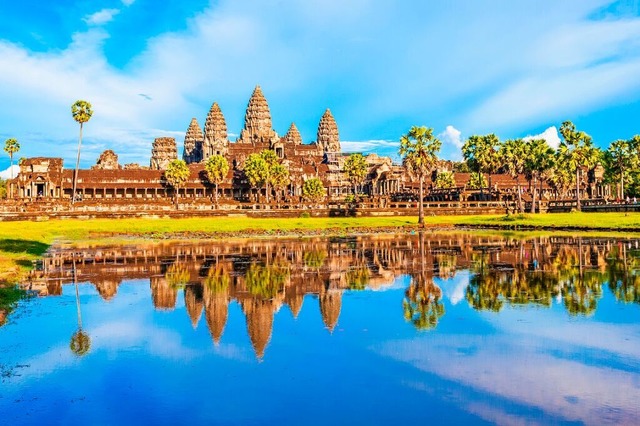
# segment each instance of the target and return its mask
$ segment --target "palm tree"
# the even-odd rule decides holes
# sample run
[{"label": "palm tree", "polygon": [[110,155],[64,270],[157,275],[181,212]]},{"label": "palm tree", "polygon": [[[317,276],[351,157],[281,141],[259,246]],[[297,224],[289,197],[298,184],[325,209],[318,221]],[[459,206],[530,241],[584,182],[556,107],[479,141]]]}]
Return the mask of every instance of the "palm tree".
[{"label": "palm tree", "polygon": [[605,154],[608,165],[611,172],[615,169],[617,173],[619,173],[620,184],[618,194],[620,199],[624,199],[625,192],[624,189],[625,175],[626,171],[632,168],[637,162],[637,147],[634,147],[634,139],[628,141],[622,140],[618,140],[611,143]]},{"label": "palm tree", "polygon": [[424,208],[423,204],[424,198],[424,182],[425,178],[433,169],[436,165],[438,160],[437,155],[441,146],[441,141],[436,138],[433,134],[433,129],[422,126],[413,126],[406,135],[401,136],[399,154],[401,156],[406,167],[419,178],[419,216],[418,223],[422,228],[424,225]]},{"label": "palm tree", "polygon": [[20,149],[20,145],[18,141],[14,138],[10,138],[5,141],[4,151],[9,155],[10,159],[10,179],[13,179],[13,155],[19,151]]},{"label": "palm tree", "polygon": [[190,170],[185,161],[184,160],[174,159],[168,165],[164,172],[164,176],[166,180],[174,189],[174,195],[175,199],[176,207],[178,207],[178,196],[180,187],[187,181],[190,175]]},{"label": "palm tree", "polygon": [[311,202],[319,202],[326,194],[326,190],[322,182],[319,177],[314,177],[304,181],[302,189],[302,193],[304,198]]},{"label": "palm tree", "polygon": [[268,176],[268,172],[267,170],[268,166],[264,158],[258,153],[251,153],[246,159],[243,165],[243,171],[251,186],[255,188],[259,188],[265,185]]},{"label": "palm tree", "polygon": [[[494,134],[481,136],[475,135],[470,137],[465,143],[462,148],[463,156],[470,170],[475,171],[478,175],[478,183],[483,181],[481,174],[488,173],[489,177],[489,189],[491,186],[491,173],[495,172],[499,165],[499,161],[498,148],[500,144],[499,138]],[[481,186],[480,191],[482,197],[483,188]]]},{"label": "palm tree", "polygon": [[218,185],[223,182],[228,173],[229,169],[229,164],[227,160],[224,156],[218,155],[213,155],[207,159],[205,165],[205,169],[207,176],[208,180],[215,185],[215,200],[216,206],[218,203]]},{"label": "palm tree", "polygon": [[453,189],[456,185],[454,173],[449,171],[445,171],[437,174],[436,178],[434,182],[434,187],[438,189]]},{"label": "palm tree", "polygon": [[354,197],[357,193],[356,186],[362,184],[367,174],[368,170],[368,166],[366,160],[363,155],[359,153],[355,153],[350,155],[345,161],[344,166],[344,172],[349,180],[353,185],[353,189]]},{"label": "palm tree", "polygon": [[77,158],[73,182],[73,188],[71,198],[72,205],[74,203],[75,199],[77,183],[81,149],[83,126],[83,124],[89,121],[93,113],[92,107],[89,102],[82,100],[77,100],[71,107],[72,115],[75,121],[80,124],[79,140],[78,145]]},{"label": "palm tree", "polygon": [[600,152],[593,144],[592,139],[589,135],[582,131],[577,131],[574,124],[570,121],[566,121],[561,124],[560,131],[564,140],[560,142],[560,147],[559,151],[565,161],[564,163],[569,169],[575,173],[576,187],[577,210],[581,211],[580,194],[580,185],[582,168],[585,167],[589,169],[596,165],[600,157]]},{"label": "palm tree", "polygon": [[529,141],[527,148],[525,166],[525,174],[530,177],[533,182],[531,186],[532,190],[532,198],[531,213],[535,213],[536,203],[536,185],[539,178],[542,182],[542,176],[554,167],[554,157],[555,151],[548,145],[544,139],[536,139]]},{"label": "palm tree", "polygon": [[524,210],[522,202],[521,190],[520,185],[519,176],[524,173],[525,167],[527,144],[523,139],[513,139],[507,140],[502,145],[498,153],[499,159],[505,170],[512,178],[515,178],[518,194],[518,209],[521,214]]},{"label": "palm tree", "polygon": [[280,199],[280,195],[282,191],[290,182],[290,174],[288,169],[283,165],[279,163],[275,163],[271,169],[270,178],[271,184],[273,188],[276,192],[276,200],[279,204]]}]

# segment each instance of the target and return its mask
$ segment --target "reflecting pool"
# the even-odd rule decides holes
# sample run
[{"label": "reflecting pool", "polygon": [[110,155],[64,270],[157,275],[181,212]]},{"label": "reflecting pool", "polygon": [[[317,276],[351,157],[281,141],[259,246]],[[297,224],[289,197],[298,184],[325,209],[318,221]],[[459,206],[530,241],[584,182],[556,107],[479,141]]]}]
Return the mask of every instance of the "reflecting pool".
[{"label": "reflecting pool", "polygon": [[633,239],[589,238],[558,235],[520,238],[480,234],[429,233],[410,235],[168,244],[128,247],[55,248],[34,272],[29,285],[39,296],[23,300],[0,329],[0,424],[400,424],[415,421],[443,424],[638,424],[640,413],[640,241]]}]

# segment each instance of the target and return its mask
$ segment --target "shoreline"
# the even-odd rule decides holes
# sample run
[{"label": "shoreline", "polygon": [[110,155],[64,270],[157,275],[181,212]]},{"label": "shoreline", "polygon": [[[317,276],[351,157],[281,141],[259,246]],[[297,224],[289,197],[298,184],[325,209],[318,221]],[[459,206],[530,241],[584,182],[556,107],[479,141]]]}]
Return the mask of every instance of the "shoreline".
[{"label": "shoreline", "polygon": [[139,244],[156,242],[268,238],[302,238],[416,233],[423,229],[427,232],[469,232],[540,233],[575,233],[622,238],[631,234],[640,234],[640,213],[556,213],[552,214],[537,214],[462,216],[425,216],[425,228],[418,227],[416,216],[333,218],[275,218],[253,219],[241,218],[199,217],[179,219],[145,218],[127,219],[52,220],[44,222],[0,222],[0,286],[7,287],[24,280],[33,266],[54,244],[80,246]]}]

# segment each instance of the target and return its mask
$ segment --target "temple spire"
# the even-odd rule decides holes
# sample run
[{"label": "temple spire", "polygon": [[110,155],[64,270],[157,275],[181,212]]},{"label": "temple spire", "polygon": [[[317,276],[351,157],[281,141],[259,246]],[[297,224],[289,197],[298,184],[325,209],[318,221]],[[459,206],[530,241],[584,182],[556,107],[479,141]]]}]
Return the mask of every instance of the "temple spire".
[{"label": "temple spire", "polygon": [[204,139],[202,151],[202,160],[205,160],[213,155],[225,155],[227,152],[229,140],[228,142],[227,126],[224,116],[217,102],[214,102],[209,112],[205,122]]},{"label": "temple spire", "polygon": [[272,124],[271,115],[267,101],[259,85],[255,87],[249,102],[245,116],[245,124],[238,141],[242,143],[274,143],[278,141],[277,133],[272,128]]},{"label": "temple spire", "polygon": [[291,123],[290,127],[284,137],[284,143],[288,145],[298,145],[302,144],[302,139],[300,133],[295,124],[296,123]]},{"label": "temple spire", "polygon": [[202,160],[202,142],[204,138],[202,130],[196,118],[192,118],[192,119],[186,133],[184,141],[183,160],[187,163],[196,163]]},{"label": "temple spire", "polygon": [[337,124],[330,110],[327,108],[321,119],[318,127],[317,138],[316,142],[318,149],[325,153],[339,153],[341,149],[339,140],[339,136]]}]

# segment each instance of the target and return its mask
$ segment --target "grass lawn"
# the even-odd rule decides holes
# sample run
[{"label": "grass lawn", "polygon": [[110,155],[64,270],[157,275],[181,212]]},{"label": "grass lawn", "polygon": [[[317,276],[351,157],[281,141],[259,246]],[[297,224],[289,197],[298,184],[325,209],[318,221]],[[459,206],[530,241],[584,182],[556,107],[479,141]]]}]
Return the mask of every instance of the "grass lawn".
[{"label": "grass lawn", "polygon": [[[244,217],[225,217],[170,219],[101,219],[79,220],[54,220],[39,222],[0,222],[0,282],[9,283],[21,280],[28,271],[32,261],[42,256],[50,245],[56,241],[81,244],[111,244],[130,243],[138,239],[161,239],[193,235],[197,238],[215,238],[217,233],[219,238],[229,238],[229,234],[247,232],[271,235],[276,232],[283,234],[292,231],[328,230],[333,233],[344,233],[349,229],[358,228],[373,232],[375,228],[416,227],[417,217],[386,217],[329,218],[274,218],[256,219]],[[530,227],[544,229],[572,229],[618,231],[640,231],[640,213],[560,213],[556,214],[529,215],[425,216],[425,223],[429,227],[476,226],[515,228]]]}]

